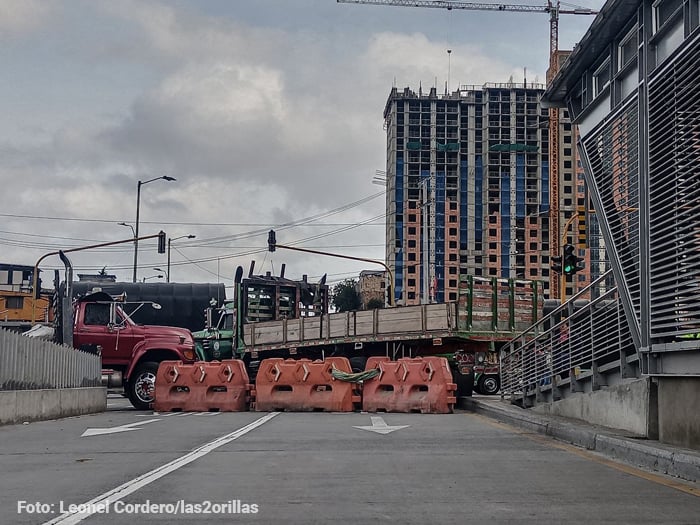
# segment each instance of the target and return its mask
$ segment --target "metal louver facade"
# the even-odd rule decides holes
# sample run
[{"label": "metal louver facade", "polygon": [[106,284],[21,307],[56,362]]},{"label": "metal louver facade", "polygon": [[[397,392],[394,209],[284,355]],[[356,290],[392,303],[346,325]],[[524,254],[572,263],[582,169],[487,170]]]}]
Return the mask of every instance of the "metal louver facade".
[{"label": "metal louver facade", "polygon": [[700,80],[700,3],[693,0],[608,0],[593,24],[545,93],[543,103],[567,107],[580,129],[579,147],[586,178],[628,327],[638,353],[641,373],[656,376],[700,376]]},{"label": "metal louver facade", "polygon": [[649,223],[650,253],[649,267],[650,277],[650,326],[652,339],[666,338],[700,333],[700,81],[698,74],[700,63],[700,38],[696,38],[677,58],[651,76],[649,83],[649,179],[650,219]]}]

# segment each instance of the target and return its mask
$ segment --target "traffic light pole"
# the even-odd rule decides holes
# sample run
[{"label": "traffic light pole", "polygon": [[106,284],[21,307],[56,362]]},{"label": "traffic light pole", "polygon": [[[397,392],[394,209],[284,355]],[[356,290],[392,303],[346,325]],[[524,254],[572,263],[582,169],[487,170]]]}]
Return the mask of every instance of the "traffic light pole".
[{"label": "traffic light pole", "polygon": [[[38,282],[38,269],[41,262],[46,258],[53,255],[57,255],[74,252],[115,245],[126,243],[133,243],[135,239],[134,237],[129,239],[98,244],[62,250],[46,253],[37,260],[33,270],[33,274],[32,291],[35,297],[37,297],[39,290],[37,290]],[[139,237],[138,240],[145,240],[155,238],[159,238],[159,253],[165,253],[160,251],[161,239],[164,239],[165,235],[162,231],[157,234]],[[36,324],[36,301],[34,301],[32,305],[32,325]]]},{"label": "traffic light pole", "polygon": [[289,246],[277,244],[273,230],[268,238],[269,251],[274,251],[274,249],[279,248],[314,254],[359,261],[382,265],[386,270],[389,275],[391,290],[388,296],[390,306],[394,306],[394,295],[395,291],[394,286],[394,277],[390,268],[383,262],[372,259],[356,257],[339,254]]}]

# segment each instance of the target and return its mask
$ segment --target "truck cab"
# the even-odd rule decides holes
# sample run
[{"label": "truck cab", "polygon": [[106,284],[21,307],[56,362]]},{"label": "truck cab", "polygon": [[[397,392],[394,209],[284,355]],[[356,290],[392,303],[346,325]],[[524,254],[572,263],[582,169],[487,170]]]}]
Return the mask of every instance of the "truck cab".
[{"label": "truck cab", "polygon": [[228,359],[234,358],[233,344],[236,322],[235,316],[236,312],[233,301],[226,301],[223,307],[217,308],[213,305],[206,310],[206,325],[204,330],[193,332],[195,347],[195,351],[198,359],[204,361],[208,361]]},{"label": "truck cab", "polygon": [[[126,304],[103,292],[97,292],[80,297],[74,304],[73,335],[73,346],[79,349],[99,353],[102,359],[103,372],[108,378],[107,382],[109,387],[122,386],[134,407],[147,410],[153,400],[156,373],[160,362],[164,360],[179,360],[185,362],[195,361],[194,341],[190,331],[179,327],[138,325],[125,312],[121,304]],[[140,302],[139,308],[147,304]]]}]

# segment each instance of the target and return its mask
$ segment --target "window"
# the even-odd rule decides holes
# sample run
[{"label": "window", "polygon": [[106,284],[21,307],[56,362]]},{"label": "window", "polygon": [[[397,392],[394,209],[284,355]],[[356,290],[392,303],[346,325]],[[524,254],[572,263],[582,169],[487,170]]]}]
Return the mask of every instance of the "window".
[{"label": "window", "polygon": [[411,235],[415,235],[416,233],[416,228],[414,227],[409,227],[408,230],[408,234]]},{"label": "window", "polygon": [[409,240],[408,243],[408,247],[411,248],[415,248],[416,246],[416,241],[414,240]]},{"label": "window", "polygon": [[630,62],[636,57],[638,44],[637,41],[637,29],[635,26],[621,41],[618,48],[618,55],[619,69],[621,70],[624,66]]},{"label": "window", "polygon": [[679,11],[682,6],[683,0],[658,0],[652,4],[653,27],[654,33],[658,32],[664,25],[668,21]]},{"label": "window", "polygon": [[611,76],[610,71],[610,60],[606,58],[605,62],[598,67],[593,74],[593,84],[594,96],[598,95],[609,85]]},{"label": "window", "polygon": [[109,324],[110,316],[109,314],[110,304],[100,304],[94,303],[92,304],[86,304],[85,310],[84,323],[86,325],[94,325],[105,326]]},{"label": "window", "polygon": [[23,307],[24,297],[20,296],[5,296],[6,305],[7,309],[22,309]]}]

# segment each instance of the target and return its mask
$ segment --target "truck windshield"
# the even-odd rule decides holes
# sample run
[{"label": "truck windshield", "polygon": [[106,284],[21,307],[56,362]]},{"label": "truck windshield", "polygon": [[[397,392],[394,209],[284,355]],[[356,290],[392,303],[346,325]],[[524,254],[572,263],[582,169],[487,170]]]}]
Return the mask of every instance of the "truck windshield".
[{"label": "truck windshield", "polygon": [[222,313],[219,319],[217,326],[219,330],[233,330],[233,312],[228,311]]}]

